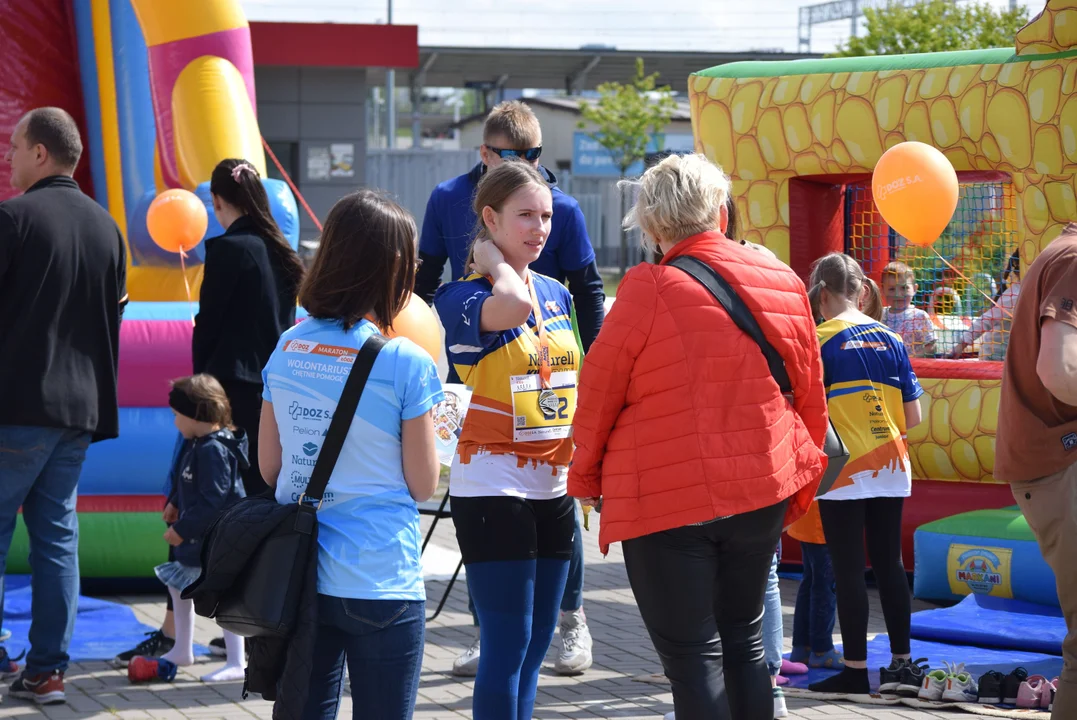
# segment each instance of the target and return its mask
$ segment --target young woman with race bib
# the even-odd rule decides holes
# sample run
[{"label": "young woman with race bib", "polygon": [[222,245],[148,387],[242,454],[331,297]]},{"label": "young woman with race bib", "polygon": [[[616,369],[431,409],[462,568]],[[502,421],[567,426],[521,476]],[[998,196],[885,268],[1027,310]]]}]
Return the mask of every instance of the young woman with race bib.
[{"label": "young woman with race bib", "polygon": [[467,265],[473,274],[439,289],[434,303],[445,329],[450,362],[473,393],[452,466],[450,478],[451,510],[479,621],[482,649],[474,691],[473,714],[475,720],[530,720],[541,666],[556,627],[576,529],[574,501],[566,495],[567,469],[574,450],[571,437],[580,351],[573,329],[571,296],[563,284],[527,269],[539,256],[551,229],[552,197],[541,175],[527,163],[509,161],[488,172],[479,185],[474,204],[479,226]]}]

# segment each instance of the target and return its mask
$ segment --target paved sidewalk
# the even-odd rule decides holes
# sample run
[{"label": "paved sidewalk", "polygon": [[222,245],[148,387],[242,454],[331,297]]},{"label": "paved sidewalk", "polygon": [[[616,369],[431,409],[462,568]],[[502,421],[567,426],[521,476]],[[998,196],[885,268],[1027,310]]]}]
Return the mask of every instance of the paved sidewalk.
[{"label": "paved sidewalk", "polygon": [[[608,558],[602,558],[597,548],[597,522],[592,522],[592,531],[585,536],[586,558],[585,606],[595,643],[595,666],[585,674],[565,679],[552,673],[553,650],[540,682],[535,718],[618,718],[626,720],[657,720],[672,709],[669,689],[632,680],[639,675],[660,672],[660,667],[644,629],[627,582],[619,546],[613,548]],[[271,718],[271,704],[257,699],[240,700],[240,683],[205,686],[196,679],[214,666],[204,661],[182,672],[175,683],[131,686],[125,675],[101,662],[76,664],[67,675],[68,705],[40,709],[20,700],[4,696],[0,709],[0,718],[46,718],[53,720],[125,719],[206,720],[213,718]],[[428,627],[425,658],[415,718],[419,720],[470,718],[471,683],[451,677],[452,660],[471,642],[473,636],[463,582],[458,582],[442,615]],[[970,717],[963,714],[858,706],[810,700],[789,699],[790,717],[802,720],[928,720],[934,718]],[[445,588],[444,574],[452,574],[456,547],[450,520],[440,523],[432,543],[439,547],[431,557],[435,579],[428,582],[428,610],[432,613]],[[163,596],[111,598],[130,605],[144,623],[156,626],[164,614]],[[782,580],[786,643],[788,651],[796,581]],[[196,640],[206,644],[214,635],[211,622],[198,618]],[[873,593],[872,632],[884,632],[881,613]],[[351,717],[351,697],[345,696],[339,716],[345,720]],[[0,695],[6,695],[6,686],[0,686]]]}]

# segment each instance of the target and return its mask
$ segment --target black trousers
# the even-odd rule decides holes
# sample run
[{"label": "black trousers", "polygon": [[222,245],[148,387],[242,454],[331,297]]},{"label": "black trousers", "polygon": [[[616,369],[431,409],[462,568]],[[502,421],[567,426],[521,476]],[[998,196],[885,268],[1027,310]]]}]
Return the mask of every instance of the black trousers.
[{"label": "black trousers", "polygon": [[623,548],[627,573],[637,604],[672,688],[677,720],[772,720],[774,711],[769,670],[765,662],[762,632],[764,601],[771,562],[780,538],[787,500],[775,505],[696,526],[688,526],[624,541]]},{"label": "black trousers", "polygon": [[904,497],[851,500],[819,501],[820,514],[833,569],[837,599],[837,613],[840,624],[845,660],[862,661],[867,660],[867,640],[869,609],[866,580],[865,536],[869,556],[877,583],[892,654],[903,655],[910,653],[911,595],[901,553],[901,528]]},{"label": "black trousers", "polygon": [[247,472],[243,473],[243,482],[247,496],[261,494],[269,488],[261,476],[258,460],[258,435],[262,402],[263,385],[233,380],[221,382],[231,405],[233,425],[246,431],[248,439],[248,459],[250,466]]}]

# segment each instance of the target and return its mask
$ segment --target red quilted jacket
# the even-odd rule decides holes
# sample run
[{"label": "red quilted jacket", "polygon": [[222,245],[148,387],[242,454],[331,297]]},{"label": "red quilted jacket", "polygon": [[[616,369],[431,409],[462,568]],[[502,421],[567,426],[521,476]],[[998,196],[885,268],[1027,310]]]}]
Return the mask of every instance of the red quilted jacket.
[{"label": "red quilted jacket", "polygon": [[[599,542],[605,553],[610,543],[762,508],[791,497],[785,526],[802,516],[812,500],[827,459],[822,450],[828,420],[819,347],[804,284],[790,268],[772,257],[728,240],[719,232],[707,232],[679,242],[659,265],[642,264],[628,271],[619,287],[617,297],[583,365],[574,428],[575,452],[568,479],[569,494],[576,497],[604,497]],[[716,269],[748,304],[768,339],[784,359],[794,391],[793,413],[754,340],[739,330],[710,293],[692,277],[666,263],[682,253],[703,260]]]}]

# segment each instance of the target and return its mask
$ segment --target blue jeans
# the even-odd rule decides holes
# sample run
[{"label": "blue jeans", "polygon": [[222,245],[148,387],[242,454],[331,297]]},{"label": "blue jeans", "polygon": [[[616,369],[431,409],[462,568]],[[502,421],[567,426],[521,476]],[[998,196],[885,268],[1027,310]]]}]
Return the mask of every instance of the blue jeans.
[{"label": "blue jeans", "polygon": [[[79,587],[78,524],[76,509],[76,489],[91,435],[82,431],[34,427],[0,426],[0,577],[6,570],[6,562],[20,505],[29,537],[32,599],[29,639],[30,646],[24,674],[31,676],[56,670],[66,671],[69,660],[67,652],[75,623]],[[0,624],[3,619],[3,587],[0,583]]]},{"label": "blue jeans", "polygon": [[335,720],[343,690],[345,661],[349,671],[353,703],[352,720],[411,720],[415,707],[423,657],[425,629],[425,601],[347,599],[319,594],[319,627],[315,645],[308,699],[302,720]]},{"label": "blue jeans", "polygon": [[[573,541],[572,555],[569,566],[567,581],[560,606],[561,612],[566,613],[574,612],[583,606],[583,590],[585,566],[583,555],[583,532],[581,520],[582,511],[578,503],[576,503],[575,517],[576,525]],[[468,609],[472,616],[474,625],[479,626],[478,616],[471,595],[469,586],[469,596]]]},{"label": "blue jeans", "polygon": [[832,565],[826,545],[802,542],[803,577],[797,595],[793,626],[793,648],[809,647],[813,653],[822,654],[834,649],[833,632],[835,623],[836,603]]},{"label": "blue jeans", "polygon": [[783,618],[778,574],[777,574],[780,545],[778,550],[772,558],[765,594],[762,632],[766,663],[771,676],[779,675],[782,661],[783,636]]}]

